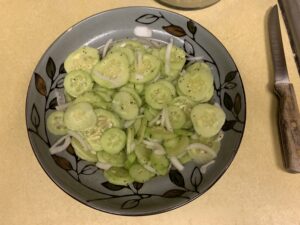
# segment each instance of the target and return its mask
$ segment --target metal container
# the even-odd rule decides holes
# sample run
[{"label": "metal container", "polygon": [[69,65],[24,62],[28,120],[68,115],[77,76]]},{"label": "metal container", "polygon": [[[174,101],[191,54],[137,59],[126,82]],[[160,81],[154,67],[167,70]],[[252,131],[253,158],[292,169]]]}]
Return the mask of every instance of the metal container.
[{"label": "metal container", "polygon": [[216,3],[221,0],[159,0],[160,2],[173,7],[185,9],[189,9],[204,8]]}]

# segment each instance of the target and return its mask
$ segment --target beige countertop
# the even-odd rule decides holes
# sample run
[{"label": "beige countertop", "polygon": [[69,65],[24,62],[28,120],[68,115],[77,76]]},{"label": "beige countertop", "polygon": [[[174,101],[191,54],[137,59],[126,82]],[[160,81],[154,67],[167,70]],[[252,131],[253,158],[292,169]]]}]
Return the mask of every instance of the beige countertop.
[{"label": "beige countertop", "polygon": [[[55,1],[19,0],[0,0],[0,65],[1,70],[0,93],[0,224],[15,225],[79,224],[134,225],[158,224],[163,225],[175,224],[238,225],[291,225],[300,224],[300,175],[285,172],[282,166],[276,121],[277,102],[273,92],[271,72],[268,58],[266,32],[266,13],[276,0],[221,0],[218,4],[202,10],[188,11],[174,10],[200,23],[214,34],[226,47],[238,66],[245,87],[247,102],[247,120],[245,134],[235,160],[224,175],[211,189],[198,199],[178,209],[154,216],[138,217],[127,217],[115,216],[97,211],[82,204],[67,195],[50,180],[37,161],[30,146],[25,125],[25,101],[28,84],[38,60],[51,43],[67,28],[84,18],[104,10],[131,5],[141,5],[165,8],[152,0],[137,1],[131,0],[59,0]],[[289,72],[300,102],[300,81],[292,55],[283,22],[282,28]]]}]

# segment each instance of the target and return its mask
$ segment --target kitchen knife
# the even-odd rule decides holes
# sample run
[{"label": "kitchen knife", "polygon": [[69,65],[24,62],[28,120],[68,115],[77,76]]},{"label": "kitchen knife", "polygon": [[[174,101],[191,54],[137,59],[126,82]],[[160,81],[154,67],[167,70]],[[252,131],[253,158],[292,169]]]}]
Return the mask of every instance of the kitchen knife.
[{"label": "kitchen knife", "polygon": [[282,151],[285,167],[289,172],[298,173],[300,172],[300,116],[296,98],[294,89],[292,85],[289,80],[287,68],[285,58],[282,40],[277,6],[274,6],[271,10],[268,19],[268,27],[270,43],[271,52],[274,70],[275,78],[275,92],[279,99],[279,110],[278,121],[280,136],[281,137]]}]

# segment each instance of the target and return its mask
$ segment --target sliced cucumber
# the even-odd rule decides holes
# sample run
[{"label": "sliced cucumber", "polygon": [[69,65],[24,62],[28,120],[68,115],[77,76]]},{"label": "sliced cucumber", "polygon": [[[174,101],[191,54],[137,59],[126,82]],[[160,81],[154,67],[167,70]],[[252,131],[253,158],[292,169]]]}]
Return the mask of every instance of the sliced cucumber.
[{"label": "sliced cucumber", "polygon": [[71,130],[79,131],[83,131],[93,127],[96,123],[97,122],[97,118],[96,113],[95,113],[91,104],[84,102],[79,102],[81,103],[76,103],[69,106],[65,112],[64,117],[64,122],[67,128]]},{"label": "sliced cucumber", "polygon": [[63,135],[67,134],[68,130],[64,122],[64,112],[62,111],[55,111],[51,113],[47,119],[47,128],[52,134],[57,135]]},{"label": "sliced cucumber", "polygon": [[161,61],[156,57],[152,55],[148,54],[144,54],[142,57],[141,62],[136,65],[135,65],[130,77],[130,82],[139,84],[144,83],[145,83],[152,80],[156,77],[157,77],[160,71],[161,63]]},{"label": "sliced cucumber", "polygon": [[180,155],[185,152],[187,147],[189,144],[189,138],[185,136],[181,136],[176,146],[174,147],[166,147],[166,151],[169,156],[176,156]]},{"label": "sliced cucumber", "polygon": [[130,167],[129,172],[130,175],[134,180],[138,182],[143,183],[149,180],[153,177],[155,176],[155,174],[151,172],[146,169],[141,165],[137,163],[136,163]]},{"label": "sliced cucumber", "polygon": [[185,154],[184,154],[180,156],[178,156],[178,161],[179,159],[180,163],[185,164],[192,160],[192,159],[188,153],[187,153]]},{"label": "sliced cucumber", "polygon": [[129,174],[128,170],[122,167],[112,167],[109,169],[104,171],[104,175],[107,180],[111,183],[117,185],[127,185],[133,182],[134,181],[132,177]]},{"label": "sliced cucumber", "polygon": [[126,159],[126,155],[124,151],[122,151],[116,154],[110,154],[104,151],[99,151],[101,152],[97,152],[97,158],[99,162],[103,163],[107,163],[115,167],[123,167],[125,164]]},{"label": "sliced cucumber", "polygon": [[90,103],[94,108],[101,108],[105,109],[109,108],[109,103],[106,102],[101,96],[96,93],[92,91],[88,91],[77,97],[74,101],[75,103],[84,102]]},{"label": "sliced cucumber", "polygon": [[212,97],[213,93],[213,76],[211,71],[209,67],[204,63],[200,63],[195,65],[199,65],[197,70],[193,70],[190,72],[188,72],[183,76],[178,79],[178,85],[179,93],[189,97],[194,101],[203,102],[207,101]]},{"label": "sliced cucumber", "polygon": [[92,73],[92,77],[96,83],[103,87],[111,89],[114,89],[122,86],[128,82],[129,76],[129,63],[127,58],[125,54],[119,52],[115,52],[108,55],[102,60],[94,66]]},{"label": "sliced cucumber", "polygon": [[126,120],[131,120],[135,119],[138,115],[139,111],[138,105],[132,95],[127,92],[121,91],[116,94],[113,99],[112,106],[113,111],[117,113],[120,117]]},{"label": "sliced cucumber", "polygon": [[225,121],[226,116],[225,115],[224,111],[220,107],[212,105],[205,103],[206,104],[201,104],[197,105],[192,109],[191,114],[191,118],[195,131],[200,135],[204,137],[211,137],[217,134],[221,129]]},{"label": "sliced cucumber", "polygon": [[105,151],[111,154],[116,154],[120,152],[125,146],[126,142],[126,135],[124,131],[118,128],[110,128],[104,132],[100,140],[101,145]]},{"label": "sliced cucumber", "polygon": [[135,152],[131,152],[130,154],[127,154],[127,158],[124,164],[124,166],[127,170],[128,169],[136,162],[136,156]]},{"label": "sliced cucumber", "polygon": [[169,106],[168,108],[167,106],[167,111],[171,125],[173,129],[179,129],[183,127],[187,120],[186,121],[186,116],[184,112],[179,107],[175,106]]},{"label": "sliced cucumber", "polygon": [[82,147],[80,143],[77,139],[73,138],[71,140],[71,145],[72,145],[77,156],[82,159],[90,162],[97,162],[97,158],[96,154],[93,154],[92,152],[84,150],[83,145]]},{"label": "sliced cucumber", "polygon": [[175,137],[177,137],[177,135],[172,132],[166,130],[165,128],[156,126],[156,127],[147,128],[148,131],[153,139],[163,141],[161,140],[166,140],[171,139]]},{"label": "sliced cucumber", "polygon": [[[171,49],[170,60],[169,71],[166,70],[166,66],[164,65],[162,68],[162,73],[170,79],[172,80],[176,78],[178,76],[182,69],[185,63],[186,59],[184,50],[180,48],[173,45]],[[160,57],[163,62],[166,63],[166,51],[167,47],[163,47],[160,51]]]},{"label": "sliced cucumber", "polygon": [[87,91],[88,91],[92,90],[93,86],[93,81],[91,77],[90,78],[90,74],[82,70],[75,70],[77,71],[73,71],[67,74],[64,80],[64,87],[66,92],[73,97],[77,97]]},{"label": "sliced cucumber", "polygon": [[113,46],[108,53],[109,54],[113,54],[111,53],[117,52],[121,53],[127,56],[128,61],[130,65],[133,65],[135,62],[135,55],[133,50],[129,47],[123,47],[117,46]]},{"label": "sliced cucumber", "polygon": [[97,49],[86,46],[80,48],[69,54],[64,63],[64,67],[65,69],[68,73],[75,70],[83,70],[89,73],[93,67],[99,60],[100,59],[98,50]]},{"label": "sliced cucumber", "polygon": [[138,106],[141,106],[142,104],[142,100],[138,93],[136,92],[134,88],[127,87],[123,87],[119,90],[122,91],[126,92],[128,93],[132,95],[132,96],[135,100]]},{"label": "sliced cucumber", "polygon": [[139,163],[143,165],[147,164],[149,163],[152,151],[151,150],[146,148],[144,145],[145,144],[138,144],[135,148],[135,153]]},{"label": "sliced cucumber", "polygon": [[191,158],[196,162],[200,164],[205,164],[209,162],[215,158],[215,155],[211,154],[208,152],[204,150],[200,149],[192,149],[188,150],[188,153]]},{"label": "sliced cucumber", "polygon": [[97,116],[97,120],[96,125],[91,128],[81,132],[94,151],[99,151],[103,150],[103,148],[100,141],[101,137],[105,130],[114,127],[120,128],[121,126],[119,118],[114,114],[106,110],[100,109],[96,109],[95,112]]},{"label": "sliced cucumber", "polygon": [[173,95],[173,91],[163,82],[158,81],[158,82],[151,84],[145,88],[145,99],[146,103],[155,109],[161,109],[165,106],[172,101]]},{"label": "sliced cucumber", "polygon": [[154,168],[158,175],[162,175],[163,176],[167,174],[169,170],[169,165],[170,163],[166,156],[162,155],[158,155],[154,153],[153,152],[150,159],[151,165]]}]

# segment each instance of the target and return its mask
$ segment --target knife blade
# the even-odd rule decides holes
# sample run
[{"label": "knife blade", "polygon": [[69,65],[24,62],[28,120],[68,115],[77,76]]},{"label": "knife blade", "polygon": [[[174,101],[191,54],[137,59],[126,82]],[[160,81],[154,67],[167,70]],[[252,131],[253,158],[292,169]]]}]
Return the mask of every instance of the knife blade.
[{"label": "knife blade", "polygon": [[284,161],[284,165],[287,171],[294,173],[300,173],[300,115],[299,111],[296,97],[295,92],[293,86],[290,82],[288,76],[288,72],[284,53],[284,49],[282,41],[279,17],[278,12],[278,8],[276,4],[271,10],[268,19],[268,28],[271,52],[273,64],[275,79],[275,84],[274,86],[275,92],[279,99],[279,105],[278,122],[279,130],[281,141],[282,152]]},{"label": "knife blade", "polygon": [[282,14],[285,24],[292,49],[294,54],[294,58],[296,63],[299,75],[300,75],[300,28],[299,24],[300,12],[300,0],[278,0],[278,1]]}]

